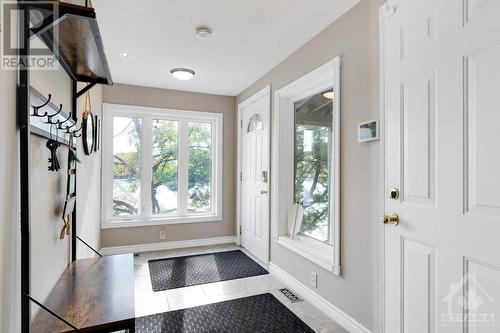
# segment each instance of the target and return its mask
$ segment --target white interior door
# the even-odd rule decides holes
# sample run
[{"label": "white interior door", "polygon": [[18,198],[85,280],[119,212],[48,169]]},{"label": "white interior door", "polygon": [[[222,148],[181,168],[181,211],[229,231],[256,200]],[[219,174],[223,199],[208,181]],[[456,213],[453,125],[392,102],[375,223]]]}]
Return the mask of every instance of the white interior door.
[{"label": "white interior door", "polygon": [[386,186],[386,194],[394,187],[400,190],[400,198],[390,199],[387,194],[385,201],[386,214],[399,214],[400,223],[396,226],[389,224],[385,227],[386,273],[386,312],[385,322],[386,332],[394,333],[457,332],[500,332],[500,109],[499,105],[500,77],[500,0],[400,0],[390,2],[381,10],[383,35],[382,56],[384,67]]},{"label": "white interior door", "polygon": [[267,89],[267,93],[256,96],[240,109],[240,168],[241,172],[240,179],[240,201],[241,245],[263,262],[268,262],[269,256],[269,168],[270,142],[270,95]]}]

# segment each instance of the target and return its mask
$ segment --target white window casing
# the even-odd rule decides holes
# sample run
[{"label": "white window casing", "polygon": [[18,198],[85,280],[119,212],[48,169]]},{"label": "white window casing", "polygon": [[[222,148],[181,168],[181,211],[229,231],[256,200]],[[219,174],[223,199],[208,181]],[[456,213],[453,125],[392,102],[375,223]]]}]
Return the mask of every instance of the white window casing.
[{"label": "white window casing", "polygon": [[[223,113],[190,111],[103,103],[103,120],[101,132],[102,152],[102,216],[101,225],[102,229],[158,225],[209,222],[222,221],[222,207],[223,127]],[[142,128],[141,145],[142,149],[141,164],[141,211],[139,215],[131,216],[113,216],[113,117],[134,117],[142,119]],[[152,215],[151,195],[152,163],[152,120],[172,120],[178,122],[178,182],[177,207],[178,211],[176,215]],[[187,213],[187,196],[188,163],[187,130],[189,122],[200,122],[212,124],[211,153],[212,168],[211,183],[211,212]]]},{"label": "white window casing", "polygon": [[[273,241],[324,268],[336,275],[340,275],[340,144],[340,76],[341,58],[337,57],[332,60],[275,92],[275,102],[273,126],[272,151],[272,172],[275,176],[271,183],[272,193],[278,193],[281,195],[272,195],[271,202],[271,220]],[[334,97],[333,101],[332,150],[331,179],[330,208],[332,212],[330,219],[330,243],[325,243],[307,236],[297,235],[292,239],[288,233],[287,226],[289,208],[294,202],[294,102],[315,94],[319,93],[333,86]]]}]

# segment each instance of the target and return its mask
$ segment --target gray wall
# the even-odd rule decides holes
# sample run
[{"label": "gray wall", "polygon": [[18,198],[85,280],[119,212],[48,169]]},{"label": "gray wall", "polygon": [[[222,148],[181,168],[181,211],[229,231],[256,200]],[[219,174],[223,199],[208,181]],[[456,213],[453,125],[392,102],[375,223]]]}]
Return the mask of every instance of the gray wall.
[{"label": "gray wall", "polygon": [[375,321],[378,313],[372,313],[372,306],[378,307],[377,298],[381,285],[378,279],[379,253],[377,238],[380,209],[377,198],[380,198],[382,182],[380,171],[380,142],[360,144],[357,140],[357,123],[379,117],[379,104],[378,93],[379,85],[378,9],[382,4],[383,0],[364,0],[236,97],[238,104],[270,83],[273,92],[283,87],[337,56],[342,55],[341,86],[341,251],[342,277],[338,277],[274,242],[271,246],[271,261],[294,277],[305,285],[309,286],[310,271],[318,272],[318,287],[314,291],[339,308],[369,329],[375,329]]},{"label": "gray wall", "polygon": [[107,247],[142,244],[161,242],[159,235],[160,228],[166,230],[166,241],[176,241],[226,236],[233,236],[235,229],[235,189],[236,147],[235,140],[236,134],[235,97],[230,97],[145,87],[117,84],[111,87],[105,87],[103,93],[103,102],[108,103],[178,109],[194,111],[215,112],[223,114],[223,210],[223,222],[210,222],[153,226],[102,229],[102,246]]},{"label": "gray wall", "polygon": [[21,330],[14,324],[19,322],[19,309],[20,304],[18,300],[20,283],[18,272],[20,265],[20,251],[16,250],[20,244],[19,222],[17,206],[18,201],[17,160],[16,103],[16,85],[17,73],[13,71],[0,71],[0,112],[2,119],[0,125],[0,241],[0,332],[17,332]]}]

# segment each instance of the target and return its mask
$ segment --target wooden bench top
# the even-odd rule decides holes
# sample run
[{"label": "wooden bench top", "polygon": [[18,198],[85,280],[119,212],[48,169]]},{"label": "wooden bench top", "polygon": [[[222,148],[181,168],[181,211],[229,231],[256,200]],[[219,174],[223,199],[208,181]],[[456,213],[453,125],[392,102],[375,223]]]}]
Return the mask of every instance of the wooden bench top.
[{"label": "wooden bench top", "polygon": [[[133,328],[135,322],[134,267],[132,254],[105,256],[101,258],[84,259],[78,260],[69,265],[43,304],[84,332],[95,332]],[[73,332],[71,328],[42,309],[40,309],[32,324],[32,332]]]}]

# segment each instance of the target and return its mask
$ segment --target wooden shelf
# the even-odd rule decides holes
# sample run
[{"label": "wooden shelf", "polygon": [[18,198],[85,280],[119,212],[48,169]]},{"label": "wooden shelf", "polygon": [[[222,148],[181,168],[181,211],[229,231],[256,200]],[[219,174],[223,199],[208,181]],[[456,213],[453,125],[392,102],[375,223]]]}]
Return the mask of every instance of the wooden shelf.
[{"label": "wooden shelf", "polygon": [[52,16],[53,8],[48,8],[46,3],[40,3],[39,12],[31,16],[31,23],[37,28],[32,29],[33,34],[39,37],[53,53],[69,75],[76,81],[85,82],[92,82],[111,85],[112,81],[111,75],[107,61],[94,9],[89,7],[80,6],[59,1],[53,1],[58,13],[55,18]]},{"label": "wooden shelf", "polygon": [[[107,332],[133,328],[135,324],[135,302],[133,254],[106,256],[99,258],[77,260],[70,265],[63,274],[44,303],[49,308],[84,332]],[[74,332],[71,328],[42,309],[40,309],[32,324],[32,332]]]}]

